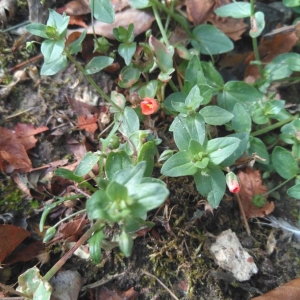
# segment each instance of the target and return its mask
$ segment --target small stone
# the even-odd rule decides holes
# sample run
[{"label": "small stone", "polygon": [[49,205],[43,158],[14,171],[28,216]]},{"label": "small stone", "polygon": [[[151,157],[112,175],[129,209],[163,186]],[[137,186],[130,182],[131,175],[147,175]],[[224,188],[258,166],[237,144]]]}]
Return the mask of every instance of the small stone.
[{"label": "small stone", "polygon": [[245,281],[250,279],[252,275],[257,273],[258,269],[254,261],[253,257],[249,255],[247,251],[243,248],[238,239],[235,233],[230,230],[223,231],[217,238],[216,242],[211,245],[210,251],[213,255],[216,262],[219,266],[227,271],[231,272],[234,277],[237,281]]}]

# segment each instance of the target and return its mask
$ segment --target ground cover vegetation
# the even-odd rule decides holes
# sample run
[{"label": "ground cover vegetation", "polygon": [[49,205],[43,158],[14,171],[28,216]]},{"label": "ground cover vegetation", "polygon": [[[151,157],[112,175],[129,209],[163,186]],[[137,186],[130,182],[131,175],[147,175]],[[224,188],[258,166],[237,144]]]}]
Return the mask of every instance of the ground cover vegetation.
[{"label": "ground cover vegetation", "polygon": [[[81,11],[75,17],[73,1],[58,9],[50,9],[46,23],[32,22],[25,29],[33,36],[25,43],[28,53],[41,52],[43,60],[39,72],[41,77],[33,70],[17,71],[1,91],[1,98],[8,97],[25,77],[29,77],[42,86],[42,79],[61,74],[71,66],[76,68],[81,77],[101,100],[97,105],[86,104],[69,97],[68,102],[75,111],[74,106],[80,107],[76,129],[87,132],[92,142],[71,165],[61,159],[57,163],[47,166],[48,174],[51,167],[51,190],[46,183],[40,191],[42,201],[30,191],[22,176],[38,169],[33,167],[28,152],[37,145],[34,136],[48,130],[46,126],[35,128],[24,121],[15,125],[14,131],[1,126],[0,166],[3,173],[11,176],[22,192],[31,198],[28,215],[34,213],[39,219],[39,230],[44,242],[38,241],[34,252],[55,253],[57,242],[73,240],[72,247],[41,276],[38,267],[31,267],[19,275],[17,293],[31,299],[50,299],[53,292],[50,282],[75,251],[87,244],[89,258],[94,265],[105,269],[107,253],[118,250],[117,260],[121,262],[132,256],[137,257],[134,244],[139,242],[139,237],[150,234],[155,239],[161,239],[155,227],[160,226],[174,239],[165,241],[157,249],[153,242],[147,246],[153,251],[149,256],[155,277],[146,270],[140,271],[149,278],[166,278],[176,257],[178,263],[177,272],[184,267],[187,256],[199,265],[191,264],[178,292],[167,288],[166,299],[179,299],[178,293],[189,299],[200,299],[201,294],[196,287],[200,279],[209,271],[200,253],[207,239],[204,226],[200,231],[198,227],[211,217],[208,227],[219,226],[213,218],[215,211],[222,211],[223,202],[236,201],[237,223],[250,239],[252,229],[247,220],[265,217],[274,211],[276,199],[283,190],[296,203],[300,196],[299,166],[300,150],[298,109],[291,109],[278,90],[284,84],[299,81],[300,59],[296,46],[298,40],[297,19],[293,18],[294,25],[273,31],[266,31],[265,13],[256,6],[254,1],[210,1],[200,4],[190,0],[181,4],[171,1],[164,3],[157,0],[132,0],[126,4],[131,8],[146,15],[127,20],[127,25],[115,25],[118,18],[114,1],[104,0],[77,1]],[[29,231],[6,224],[12,216],[7,208],[10,197],[22,202],[22,195],[14,190],[14,195],[1,199],[3,208],[1,233],[5,240],[12,234],[19,237],[1,249],[0,260],[4,266],[17,262],[8,256],[29,235]],[[108,92],[98,84],[96,75],[104,71],[118,74],[112,89]],[[297,228],[270,217],[267,224],[299,235]],[[282,7],[287,7],[297,15],[300,3],[294,0],[282,0]],[[238,53],[239,41],[244,33],[249,52]],[[245,300],[262,292],[258,289],[238,286],[247,292]],[[112,24],[108,36],[100,33],[103,23]],[[144,293],[135,293],[133,287],[125,299],[135,299]],[[172,200],[180,188],[183,198],[177,203]],[[184,237],[191,226],[190,240],[187,244]],[[55,191],[54,177],[62,187]],[[91,16],[91,25],[86,24],[86,15]],[[174,208],[176,219],[169,223]],[[178,205],[185,205],[180,212],[175,209]],[[82,28],[69,30],[73,24]],[[193,206],[188,202],[191,194],[193,199]],[[190,220],[184,224],[180,223],[186,217]],[[182,6],[186,8],[186,14],[182,14]],[[65,208],[73,208],[65,215]],[[154,285],[150,280],[146,285]],[[168,253],[163,260],[163,253]]]}]

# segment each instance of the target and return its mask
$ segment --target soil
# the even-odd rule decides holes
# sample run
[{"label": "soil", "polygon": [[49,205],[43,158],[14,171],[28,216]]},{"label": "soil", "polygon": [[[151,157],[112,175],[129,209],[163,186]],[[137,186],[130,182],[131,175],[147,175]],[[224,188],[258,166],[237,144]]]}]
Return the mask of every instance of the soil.
[{"label": "soil", "polygon": [[[118,274],[122,274],[105,284],[106,289],[120,291],[127,291],[133,287],[138,293],[137,299],[172,299],[170,293],[154,278],[148,275],[149,272],[162,282],[180,299],[207,299],[211,300],[250,299],[271,290],[280,285],[300,276],[300,245],[295,238],[282,232],[261,224],[261,219],[250,219],[251,236],[247,235],[240,214],[237,202],[228,194],[217,209],[213,211],[205,211],[202,199],[195,187],[191,177],[184,178],[168,178],[168,185],[170,195],[164,208],[149,213],[148,219],[156,224],[151,231],[135,240],[133,252],[131,258],[125,258],[116,247],[110,251],[103,251],[103,262],[97,266],[74,255],[64,266],[64,270],[77,270],[84,279],[84,286]],[[34,124],[35,128],[44,125],[49,126],[49,131],[38,135],[38,144],[29,154],[35,168],[58,160],[69,158],[69,164],[77,161],[66,142],[72,139],[80,143],[87,141],[90,148],[97,150],[97,134],[92,135],[76,128],[77,115],[71,108],[66,96],[74,98],[87,93],[101,107],[102,98],[94,98],[95,92],[72,64],[67,69],[55,76],[40,78],[36,82],[31,79],[17,84],[8,95],[0,101],[1,126],[12,129],[18,122]],[[42,203],[49,199],[32,187],[33,198],[24,197],[8,174],[0,174],[0,191],[2,200],[0,210],[2,223],[25,224],[29,227],[38,224],[41,213]],[[236,233],[242,245],[253,258],[258,268],[258,273],[252,276],[249,281],[237,282],[231,274],[219,268],[208,249],[218,234],[229,229]],[[13,53],[9,51],[18,37],[11,33],[2,33],[0,37],[0,56],[2,68],[7,70],[30,57],[23,48]],[[276,206],[273,215],[284,219],[292,224],[297,224],[299,215],[299,202],[286,196],[284,189],[271,197]],[[38,260],[34,259],[28,262],[20,262],[0,270],[0,281],[8,285],[16,283],[19,275],[36,264]],[[40,267],[42,275],[46,273],[64,253],[64,242],[60,242],[48,248],[49,260]],[[102,72],[94,77],[97,83],[108,93],[115,88],[114,76]],[[79,299],[100,299],[101,286],[80,293]],[[20,3],[16,17],[11,22],[17,23],[23,21],[25,6]],[[299,98],[299,90],[295,87],[288,96],[290,100]],[[7,84],[11,79],[12,73],[6,72],[1,84]],[[276,242],[273,251],[268,251],[273,236]],[[280,178],[273,178],[269,181],[275,186],[280,183]],[[32,237],[33,240],[42,238],[37,235]],[[5,272],[10,272],[8,277]]]}]

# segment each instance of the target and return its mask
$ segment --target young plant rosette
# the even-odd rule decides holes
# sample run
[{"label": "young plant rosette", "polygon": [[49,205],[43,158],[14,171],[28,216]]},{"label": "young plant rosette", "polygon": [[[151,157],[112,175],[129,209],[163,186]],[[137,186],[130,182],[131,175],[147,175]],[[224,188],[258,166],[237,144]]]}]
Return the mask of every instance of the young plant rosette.
[{"label": "young plant rosette", "polygon": [[140,105],[142,112],[142,114],[146,115],[150,115],[156,112],[159,106],[158,101],[153,98],[149,98],[145,97],[147,98],[143,98],[143,101],[141,101]]}]

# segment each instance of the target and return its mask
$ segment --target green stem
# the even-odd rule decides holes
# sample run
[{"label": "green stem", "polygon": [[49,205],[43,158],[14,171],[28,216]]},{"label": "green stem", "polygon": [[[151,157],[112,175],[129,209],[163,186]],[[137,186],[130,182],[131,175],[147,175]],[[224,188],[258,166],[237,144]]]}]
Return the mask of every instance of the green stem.
[{"label": "green stem", "polygon": [[49,281],[58,271],[72,255],[84,242],[86,242],[99,227],[102,223],[102,230],[104,227],[103,222],[104,221],[100,219],[95,222],[95,223],[91,228],[86,231],[76,243],[60,260],[47,272],[43,278],[45,279],[43,280]]},{"label": "green stem", "polygon": [[276,187],[275,187],[264,194],[261,196],[266,196],[271,193],[275,191],[286,184],[287,183],[295,178],[296,177],[292,177],[292,178],[286,180],[280,184]]},{"label": "green stem", "polygon": [[[260,58],[259,53],[257,39],[256,37],[252,37],[252,43],[254,55],[256,61],[259,62],[258,66],[257,66],[259,70],[260,76],[263,77],[263,69],[262,67]],[[251,13],[250,20],[255,18],[254,2],[256,1],[252,0],[251,0],[250,5],[251,3]]]},{"label": "green stem", "polygon": [[75,216],[84,212],[86,212],[86,209],[82,209],[82,210],[76,212],[64,218],[58,222],[53,226],[53,228],[57,228],[60,224],[69,219],[70,219]]},{"label": "green stem", "polygon": [[156,5],[153,5],[152,7],[156,21],[162,36],[165,44],[168,48],[170,46],[166,32],[164,29],[163,25],[162,24],[160,16],[157,9]]},{"label": "green stem", "polygon": [[273,130],[282,126],[298,118],[298,115],[294,116],[293,116],[284,120],[271,125],[256,131],[252,132],[251,135],[253,137],[261,135]]},{"label": "green stem", "polygon": [[179,23],[182,28],[186,31],[190,38],[194,37],[193,36],[191,32],[187,26],[186,23],[184,23],[182,18],[177,15],[173,12],[171,11],[164,5],[157,0],[151,0],[149,1],[156,5],[155,6],[161,9],[169,15],[177,22]]},{"label": "green stem", "polygon": [[[90,75],[85,75],[90,84],[94,87],[101,96],[109,103],[121,113],[122,113],[122,109],[106,95],[103,91],[96,83],[92,78]],[[82,74],[85,74],[85,70],[72,56],[66,49],[64,51],[70,61],[79,69]]]}]

